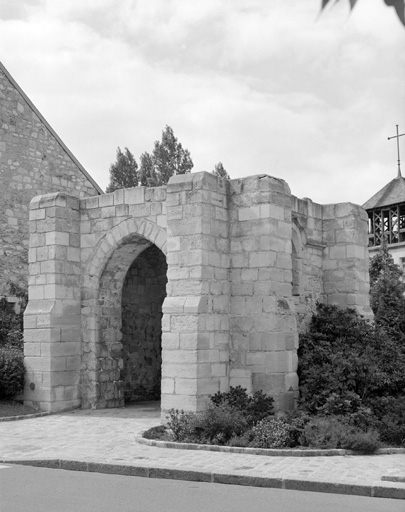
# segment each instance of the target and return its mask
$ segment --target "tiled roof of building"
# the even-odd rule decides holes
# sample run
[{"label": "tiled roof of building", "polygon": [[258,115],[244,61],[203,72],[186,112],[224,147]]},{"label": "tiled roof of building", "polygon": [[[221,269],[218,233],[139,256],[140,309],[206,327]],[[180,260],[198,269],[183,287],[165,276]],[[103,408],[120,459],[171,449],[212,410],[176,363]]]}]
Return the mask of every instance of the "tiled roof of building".
[{"label": "tiled roof of building", "polygon": [[398,176],[398,177],[392,180],[373,196],[365,203],[363,204],[363,208],[367,210],[383,207],[405,202],[405,180],[402,176]]}]

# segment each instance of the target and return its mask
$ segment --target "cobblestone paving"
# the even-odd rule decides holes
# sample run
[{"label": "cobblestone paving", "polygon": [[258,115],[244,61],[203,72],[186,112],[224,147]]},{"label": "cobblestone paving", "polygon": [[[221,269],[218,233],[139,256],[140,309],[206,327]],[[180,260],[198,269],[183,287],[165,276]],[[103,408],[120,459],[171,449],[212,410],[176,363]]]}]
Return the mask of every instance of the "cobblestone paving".
[{"label": "cobblestone paving", "polygon": [[225,472],[230,474],[317,481],[322,482],[405,487],[405,483],[381,482],[383,476],[405,477],[405,454],[364,456],[294,457],[282,456],[267,456],[214,452],[199,450],[180,450],[143,445],[136,442],[135,437],[145,430],[160,423],[160,411],[155,404],[121,409],[91,410],[78,410],[67,413],[17,421],[0,423],[0,461],[47,459],[56,459],[131,465],[152,468],[165,468],[213,472]]}]

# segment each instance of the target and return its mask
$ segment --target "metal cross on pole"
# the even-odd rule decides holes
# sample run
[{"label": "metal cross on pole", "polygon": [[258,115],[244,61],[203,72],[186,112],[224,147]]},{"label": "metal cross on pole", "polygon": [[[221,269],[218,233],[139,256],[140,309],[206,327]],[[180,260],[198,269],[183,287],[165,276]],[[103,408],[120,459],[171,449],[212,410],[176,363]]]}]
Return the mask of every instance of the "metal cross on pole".
[{"label": "metal cross on pole", "polygon": [[396,136],[388,137],[388,140],[395,138],[397,139],[397,143],[398,167],[398,177],[402,177],[400,166],[400,156],[399,141],[399,137],[404,136],[405,136],[405,133],[401,134],[399,134],[399,129],[398,131],[399,125],[396,125]]}]

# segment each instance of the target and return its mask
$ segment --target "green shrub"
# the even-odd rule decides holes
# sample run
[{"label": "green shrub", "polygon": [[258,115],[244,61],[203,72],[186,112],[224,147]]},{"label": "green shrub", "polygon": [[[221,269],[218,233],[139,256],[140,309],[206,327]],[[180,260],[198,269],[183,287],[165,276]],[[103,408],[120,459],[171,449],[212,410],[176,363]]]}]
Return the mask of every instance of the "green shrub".
[{"label": "green shrub", "polygon": [[265,418],[258,422],[249,432],[251,440],[249,446],[261,448],[282,448],[290,446],[290,438],[291,426],[284,420],[280,418]]},{"label": "green shrub", "polygon": [[345,419],[347,423],[351,425],[359,428],[364,431],[371,429],[377,429],[377,419],[372,410],[372,409],[361,404],[358,409],[354,412],[349,414]]},{"label": "green shrub", "polygon": [[382,441],[390,445],[399,446],[405,446],[405,423],[399,423],[391,417],[386,417],[377,422],[376,427],[378,431]]},{"label": "green shrub", "polygon": [[240,435],[235,435],[231,437],[228,443],[228,446],[239,447],[249,447],[249,445],[251,441],[249,435],[249,430],[247,433]]},{"label": "green shrub", "polygon": [[400,446],[405,445],[405,394],[401,394],[397,396],[389,396],[375,397],[367,402],[373,413],[373,427],[377,429],[383,442],[388,444]]},{"label": "green shrub", "polygon": [[351,427],[346,430],[342,429],[339,440],[339,447],[345,449],[356,451],[360,451],[366,453],[373,453],[381,446],[380,440],[379,433],[374,430],[363,431],[355,427]]},{"label": "green shrub", "polygon": [[167,425],[171,432],[173,441],[204,444],[225,445],[233,437],[242,435],[247,430],[248,426],[245,416],[241,412],[226,404],[216,406],[210,405],[206,411],[199,413],[187,413],[173,409],[169,412]]},{"label": "green shrub", "polygon": [[166,429],[164,425],[159,425],[149,429],[143,433],[142,437],[146,439],[165,439]]},{"label": "green shrub", "polygon": [[184,412],[183,410],[171,409],[168,413],[166,417],[168,421],[167,426],[170,432],[170,439],[174,441],[181,442],[187,442],[187,440],[191,434],[191,425],[194,415],[193,413]]},{"label": "green shrub", "polygon": [[247,420],[250,425],[255,425],[259,421],[273,414],[274,414],[274,400],[272,396],[265,394],[262,390],[258,390],[250,397],[250,401],[248,405],[246,414]]},{"label": "green shrub", "polygon": [[312,419],[305,411],[298,409],[288,412],[286,421],[290,424],[290,435],[289,446],[294,447],[302,445],[305,446],[305,439],[303,435],[306,424]]},{"label": "green shrub", "polygon": [[394,260],[388,249],[386,241],[384,239],[382,245],[377,253],[370,259],[370,304],[375,316],[375,321],[377,325],[382,327],[389,333],[391,337],[395,337],[400,344],[405,345],[405,282],[403,279],[403,272],[399,265],[395,264]]},{"label": "green shrub", "polygon": [[24,356],[22,350],[11,346],[0,347],[0,398],[10,399],[14,397],[23,390],[24,380]]},{"label": "green shrub", "polygon": [[6,345],[21,349],[23,349],[23,332],[19,330],[12,330],[7,333],[6,340]]},{"label": "green shrub", "polygon": [[346,415],[351,414],[358,410],[361,404],[361,400],[359,395],[351,391],[347,391],[345,394],[341,395],[337,393],[333,393],[328,397],[326,399],[324,405],[318,408],[317,411],[320,415],[324,416],[331,415]]},{"label": "green shrub", "polygon": [[227,404],[239,410],[244,410],[248,406],[250,399],[246,389],[239,386],[233,387],[231,386],[229,392],[218,392],[210,397],[212,403],[217,406]]},{"label": "green shrub", "polygon": [[195,438],[201,440],[198,442],[213,444],[225,445],[232,437],[241,435],[247,430],[248,424],[245,415],[240,411],[226,404],[218,406],[210,405],[206,411],[196,415],[193,425],[193,430],[195,434]]},{"label": "green shrub", "polygon": [[303,444],[312,448],[327,449],[333,449],[338,447],[339,432],[341,429],[341,425],[337,422],[335,418],[329,417],[315,417],[305,425],[302,438]]},{"label": "green shrub", "polygon": [[405,346],[389,336],[385,330],[378,328],[363,319],[353,310],[318,304],[317,312],[312,318],[308,334],[300,335],[300,346],[298,352],[298,373],[300,381],[300,406],[312,414],[352,414],[363,403],[375,396],[388,395],[398,395],[405,386]]},{"label": "green shrub", "polygon": [[380,447],[379,434],[374,430],[369,430],[365,431],[348,423],[345,419],[335,416],[321,417],[319,416],[312,419],[305,425],[303,435],[303,444],[312,448],[325,449],[334,449],[338,448],[354,450],[370,453],[374,452]]},{"label": "green shrub", "polygon": [[9,304],[5,298],[1,298],[0,301],[0,346],[3,346],[7,344],[7,337],[10,331],[18,330],[22,330],[22,326],[20,326],[20,320],[14,311],[13,304]]},{"label": "green shrub", "polygon": [[[5,298],[0,298],[0,346],[3,346],[12,342],[13,345],[16,345],[17,337],[15,336],[19,336],[18,344],[22,346],[23,318],[23,314],[28,301],[27,291],[10,282],[7,285],[9,294],[17,297],[20,299],[19,312],[14,311],[14,304],[10,304]],[[21,333],[18,335],[14,334],[10,341],[8,338],[11,332],[17,332]]]},{"label": "green shrub", "polygon": [[241,443],[246,446],[247,441],[243,437],[249,428],[259,421],[273,413],[273,398],[260,391],[256,392],[250,397],[245,389],[238,385],[225,393],[218,392],[211,397],[211,402],[206,411],[195,414],[173,409],[167,414],[167,425],[170,437],[173,441],[184,442],[227,445],[232,439],[232,443]]},{"label": "green shrub", "polygon": [[229,392],[217,392],[215,395],[211,396],[211,402],[216,406],[227,405],[242,413],[245,417],[249,425],[253,425],[262,419],[273,414],[273,398],[260,390],[255,392],[252,396],[248,395],[247,390],[239,386],[234,387],[230,387]]}]

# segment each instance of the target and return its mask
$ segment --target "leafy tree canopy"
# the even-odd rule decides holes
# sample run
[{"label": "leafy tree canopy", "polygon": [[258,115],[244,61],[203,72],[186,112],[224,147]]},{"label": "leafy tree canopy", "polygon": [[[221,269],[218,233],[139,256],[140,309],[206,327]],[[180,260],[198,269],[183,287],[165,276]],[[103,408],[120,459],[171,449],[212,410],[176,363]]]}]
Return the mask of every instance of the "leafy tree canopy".
[{"label": "leafy tree canopy", "polygon": [[312,414],[323,407],[332,394],[351,401],[357,396],[365,405],[369,400],[382,396],[396,396],[404,391],[405,380],[404,369],[405,359],[405,345],[398,342],[398,338],[389,335],[386,330],[363,319],[352,309],[341,309],[336,306],[318,304],[317,310],[312,319],[307,333],[300,335],[298,354],[298,374],[300,381],[300,391],[301,401]]},{"label": "leafy tree canopy", "polygon": [[151,187],[165,185],[173,175],[189,173],[193,167],[193,163],[188,149],[183,149],[182,145],[175,136],[173,130],[170,126],[166,126],[163,132],[161,141],[156,141],[152,153],[145,152],[141,154],[139,170],[134,157],[130,151],[126,147],[124,154],[119,147],[117,150],[117,160],[110,168],[110,183],[106,191],[108,193],[120,188],[127,188],[139,185]]},{"label": "leafy tree canopy", "polygon": [[186,174],[190,172],[193,167],[193,163],[188,149],[183,149],[182,145],[175,136],[172,128],[167,125],[162,133],[162,137],[161,141],[155,141],[154,148],[152,154],[144,153],[141,157],[140,180],[142,185],[149,186],[159,186],[167,184],[171,176],[179,174]]},{"label": "leafy tree canopy", "polygon": [[138,185],[138,165],[132,153],[126,147],[124,153],[118,146],[116,156],[116,162],[110,166],[110,181],[106,191],[108,193],[112,192],[118,189],[134,187]]},{"label": "leafy tree canopy", "polygon": [[152,187],[157,186],[158,180],[155,174],[154,165],[152,155],[145,151],[140,158],[139,180],[141,186],[147,186]]},{"label": "leafy tree canopy", "polygon": [[223,179],[230,180],[230,176],[226,170],[221,162],[217,163],[219,164],[216,164],[214,169],[212,172],[214,175]]},{"label": "leafy tree canopy", "polygon": [[[405,0],[383,0],[383,1],[386,5],[394,8],[399,19],[401,23],[405,26]],[[322,0],[321,9],[324,9],[326,6],[332,0]],[[349,0],[351,10],[352,9],[353,9],[356,4],[358,0]],[[335,2],[339,1],[340,0],[335,0]]]}]

